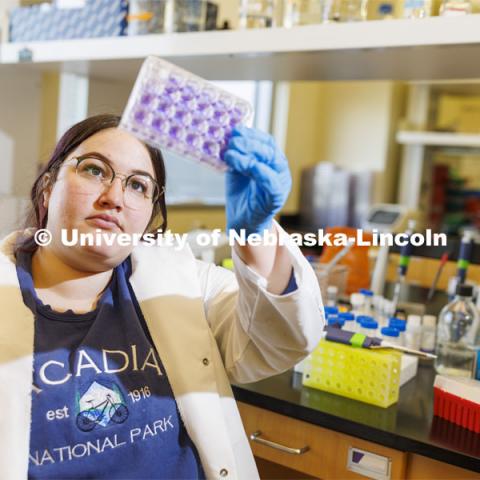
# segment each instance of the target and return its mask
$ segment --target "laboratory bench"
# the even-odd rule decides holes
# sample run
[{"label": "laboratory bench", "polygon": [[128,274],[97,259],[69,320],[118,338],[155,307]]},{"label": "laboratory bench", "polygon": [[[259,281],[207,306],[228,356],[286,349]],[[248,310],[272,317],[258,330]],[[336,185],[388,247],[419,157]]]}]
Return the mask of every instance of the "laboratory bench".
[{"label": "laboratory bench", "polygon": [[[262,478],[313,478],[336,479],[364,478],[421,479],[467,479],[480,478],[480,435],[474,433],[433,416],[433,385],[435,373],[431,365],[420,365],[416,376],[400,388],[399,402],[387,408],[381,408],[318,390],[302,386],[301,374],[291,371],[251,384],[233,386],[234,393]],[[280,445],[265,445],[263,439]],[[294,450],[284,451],[283,446]],[[362,456],[365,460],[357,463]]]}]

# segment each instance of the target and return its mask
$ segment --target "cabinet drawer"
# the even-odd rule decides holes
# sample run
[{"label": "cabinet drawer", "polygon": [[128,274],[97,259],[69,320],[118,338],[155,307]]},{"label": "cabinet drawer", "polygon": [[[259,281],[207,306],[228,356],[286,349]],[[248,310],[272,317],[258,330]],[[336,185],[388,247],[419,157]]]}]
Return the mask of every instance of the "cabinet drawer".
[{"label": "cabinet drawer", "polygon": [[256,442],[250,442],[254,455],[301,472],[320,478],[333,478],[335,467],[335,433],[331,431],[260,408],[239,402],[238,405],[245,429],[248,436],[257,431],[261,432],[262,438],[293,448],[301,448],[308,445],[309,450],[303,454],[297,455],[286,453],[271,447],[262,445]]},{"label": "cabinet drawer", "polygon": [[246,432],[249,437],[255,432],[261,432],[260,438],[291,448],[298,449],[309,447],[306,452],[299,454],[288,453],[279,449],[249,440],[255,456],[290,468],[306,474],[325,479],[360,479],[366,477],[347,469],[349,447],[357,448],[369,453],[387,457],[390,462],[390,479],[405,479],[406,453],[399,451],[320,427],[240,402],[237,402]]}]

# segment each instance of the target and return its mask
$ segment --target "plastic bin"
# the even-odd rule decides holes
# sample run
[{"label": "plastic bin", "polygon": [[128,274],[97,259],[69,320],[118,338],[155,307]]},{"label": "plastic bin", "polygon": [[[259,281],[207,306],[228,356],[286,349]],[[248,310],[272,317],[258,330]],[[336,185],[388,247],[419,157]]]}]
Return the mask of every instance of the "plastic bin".
[{"label": "plastic bin", "polygon": [[141,35],[159,33],[171,33],[174,29],[174,23],[173,8],[168,9],[171,0],[130,0],[129,4],[128,25],[128,35]]},{"label": "plastic bin", "polygon": [[480,381],[464,378],[459,378],[437,375],[435,379],[434,388],[434,415],[467,429],[480,434]]},{"label": "plastic bin", "polygon": [[345,293],[348,275],[348,267],[344,265],[337,265],[329,272],[326,271],[326,264],[322,263],[313,263],[312,266],[315,272],[323,298],[327,299],[327,290],[328,286],[333,285],[337,287],[338,289],[337,295],[341,295]]}]

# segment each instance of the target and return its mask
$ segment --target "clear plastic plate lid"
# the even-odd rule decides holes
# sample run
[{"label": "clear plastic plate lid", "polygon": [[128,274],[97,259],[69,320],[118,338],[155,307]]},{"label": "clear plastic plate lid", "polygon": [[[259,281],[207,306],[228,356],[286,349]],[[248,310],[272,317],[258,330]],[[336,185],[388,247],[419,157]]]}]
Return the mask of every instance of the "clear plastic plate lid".
[{"label": "clear plastic plate lid", "polygon": [[228,168],[222,158],[234,126],[247,124],[253,115],[253,109],[248,102],[232,94],[193,74],[159,58],[151,56],[144,61],[121,119],[120,127],[128,131],[143,141],[162,150],[169,150],[190,159],[210,166],[222,172]]}]

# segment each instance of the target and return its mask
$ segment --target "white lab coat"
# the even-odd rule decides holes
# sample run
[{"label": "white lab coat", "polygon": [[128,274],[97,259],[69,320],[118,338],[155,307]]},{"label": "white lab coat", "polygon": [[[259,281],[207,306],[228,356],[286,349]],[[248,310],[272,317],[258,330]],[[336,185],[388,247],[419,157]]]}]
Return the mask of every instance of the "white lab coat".
[{"label": "white lab coat", "polygon": [[[322,301],[314,272],[297,247],[289,239],[287,246],[294,268],[298,290],[282,296],[265,291],[266,281],[245,265],[233,251],[235,275],[227,270],[196,260],[188,247],[178,252],[172,247],[136,247],[132,253],[132,275],[130,281],[172,387],[183,422],[198,451],[207,478],[256,479],[258,473],[229,382],[248,383],[285,371],[309,353],[318,343],[324,324]],[[34,316],[23,302],[11,249],[18,232],[14,232],[0,243],[0,433],[0,479],[5,480],[27,479],[29,448],[34,332]],[[287,239],[285,232],[279,228],[281,235]]]}]

